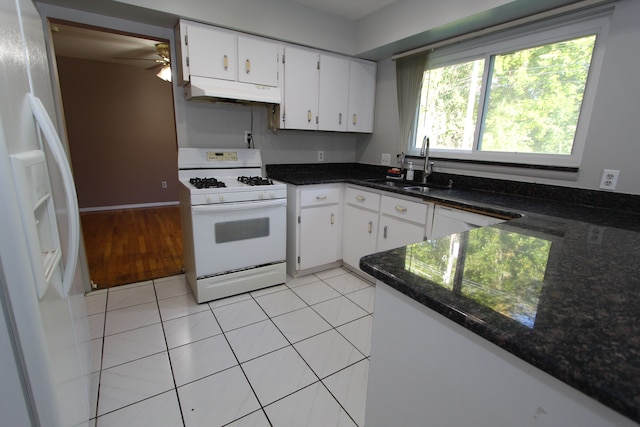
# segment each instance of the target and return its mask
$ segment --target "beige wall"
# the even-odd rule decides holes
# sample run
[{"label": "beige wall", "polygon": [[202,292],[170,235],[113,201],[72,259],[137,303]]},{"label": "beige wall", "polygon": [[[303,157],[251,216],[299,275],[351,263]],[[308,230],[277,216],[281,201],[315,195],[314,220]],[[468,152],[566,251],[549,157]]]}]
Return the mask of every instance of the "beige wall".
[{"label": "beige wall", "polygon": [[[69,142],[80,208],[91,208],[163,203],[177,202],[177,148],[171,84],[158,79],[153,72],[129,66],[62,57],[58,57],[57,61]],[[167,189],[162,189],[161,181],[167,181]]]}]

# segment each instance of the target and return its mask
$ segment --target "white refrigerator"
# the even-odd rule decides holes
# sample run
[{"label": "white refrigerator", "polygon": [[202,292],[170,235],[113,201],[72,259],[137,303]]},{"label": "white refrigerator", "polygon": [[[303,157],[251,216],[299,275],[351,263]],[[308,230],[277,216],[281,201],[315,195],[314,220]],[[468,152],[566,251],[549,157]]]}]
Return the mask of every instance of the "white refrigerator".
[{"label": "white refrigerator", "polygon": [[91,343],[84,297],[85,285],[77,263],[79,224],[76,194],[68,165],[65,145],[60,143],[54,123],[57,117],[42,20],[31,0],[0,0],[0,425],[13,427],[32,426],[60,427],[89,426],[92,406],[91,387]]}]

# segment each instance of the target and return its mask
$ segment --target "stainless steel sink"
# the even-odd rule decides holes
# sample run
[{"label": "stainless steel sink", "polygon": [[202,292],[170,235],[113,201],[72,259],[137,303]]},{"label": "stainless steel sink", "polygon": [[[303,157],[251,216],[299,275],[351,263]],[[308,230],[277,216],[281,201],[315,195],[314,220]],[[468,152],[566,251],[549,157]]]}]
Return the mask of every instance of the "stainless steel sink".
[{"label": "stainless steel sink", "polygon": [[376,180],[370,180],[369,182],[394,188],[405,188],[408,184],[406,182],[398,180],[384,179],[378,179]]},{"label": "stainless steel sink", "polygon": [[427,194],[430,190],[450,189],[453,182],[450,182],[449,186],[438,184],[429,183],[420,185],[406,181],[389,179],[375,179],[367,181],[369,182],[385,186],[387,187],[400,189],[411,192],[423,194]]},{"label": "stainless steel sink", "polygon": [[428,193],[431,189],[430,187],[426,186],[408,186],[403,188],[404,190],[412,192],[417,192],[423,194],[424,194]]}]

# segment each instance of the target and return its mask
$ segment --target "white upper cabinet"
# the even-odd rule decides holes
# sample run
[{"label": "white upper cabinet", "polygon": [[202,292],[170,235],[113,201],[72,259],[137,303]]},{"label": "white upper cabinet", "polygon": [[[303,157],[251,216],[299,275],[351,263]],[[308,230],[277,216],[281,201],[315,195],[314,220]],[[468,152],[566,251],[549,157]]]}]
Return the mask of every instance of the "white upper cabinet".
[{"label": "white upper cabinet", "polygon": [[344,56],[322,53],[315,50],[286,46],[284,50],[283,79],[283,101],[278,119],[279,128],[290,129],[372,133],[373,129],[373,118],[375,95],[376,63],[359,60]]},{"label": "white upper cabinet", "polygon": [[281,106],[281,127],[288,129],[316,130],[318,125],[318,100],[319,78],[319,54],[315,51],[286,46],[284,50],[284,89],[283,106]]},{"label": "white upper cabinet", "polygon": [[376,74],[376,63],[355,60],[351,60],[350,65],[349,90],[349,98],[348,103],[349,117],[347,126],[347,130],[351,132],[358,132],[369,133],[373,132],[373,124],[375,100]]},{"label": "white upper cabinet", "polygon": [[318,105],[319,117],[318,130],[335,131],[347,131],[348,98],[349,86],[349,76],[350,62],[347,58],[329,55],[321,54],[320,59],[319,86],[319,107]]},{"label": "white upper cabinet", "polygon": [[192,25],[188,25],[187,32],[187,44],[189,75],[193,76],[208,77],[227,80],[237,80],[236,34],[227,32],[210,27]]},{"label": "white upper cabinet", "polygon": [[178,51],[181,69],[178,73],[182,84],[193,83],[193,77],[206,78],[273,87],[279,87],[278,71],[279,61],[279,44],[268,39],[251,36],[207,25],[181,20],[176,28],[179,39]]},{"label": "white upper cabinet", "polygon": [[243,82],[276,87],[278,86],[278,45],[268,40],[238,36],[237,43],[238,73],[238,80]]},{"label": "white upper cabinet", "polygon": [[215,98],[254,101],[280,105],[274,112],[269,124],[271,128],[371,133],[373,126],[377,63],[292,45],[286,45],[267,39],[190,21],[180,20],[176,28],[177,51],[179,60],[177,66],[178,84],[186,86],[185,95],[187,99],[198,98]]}]

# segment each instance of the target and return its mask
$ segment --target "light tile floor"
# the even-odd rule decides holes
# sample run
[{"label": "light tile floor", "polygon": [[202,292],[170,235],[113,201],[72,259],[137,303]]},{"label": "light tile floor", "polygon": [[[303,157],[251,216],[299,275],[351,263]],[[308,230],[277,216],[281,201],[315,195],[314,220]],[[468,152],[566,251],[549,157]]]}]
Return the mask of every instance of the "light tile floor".
[{"label": "light tile floor", "polygon": [[93,348],[93,420],[96,427],[147,426],[159,427],[232,426],[236,427],[289,426],[302,427],[363,426],[369,359],[373,305],[376,287],[340,267],[311,275],[288,280],[285,284],[198,305],[183,275],[89,293],[86,298]]}]

